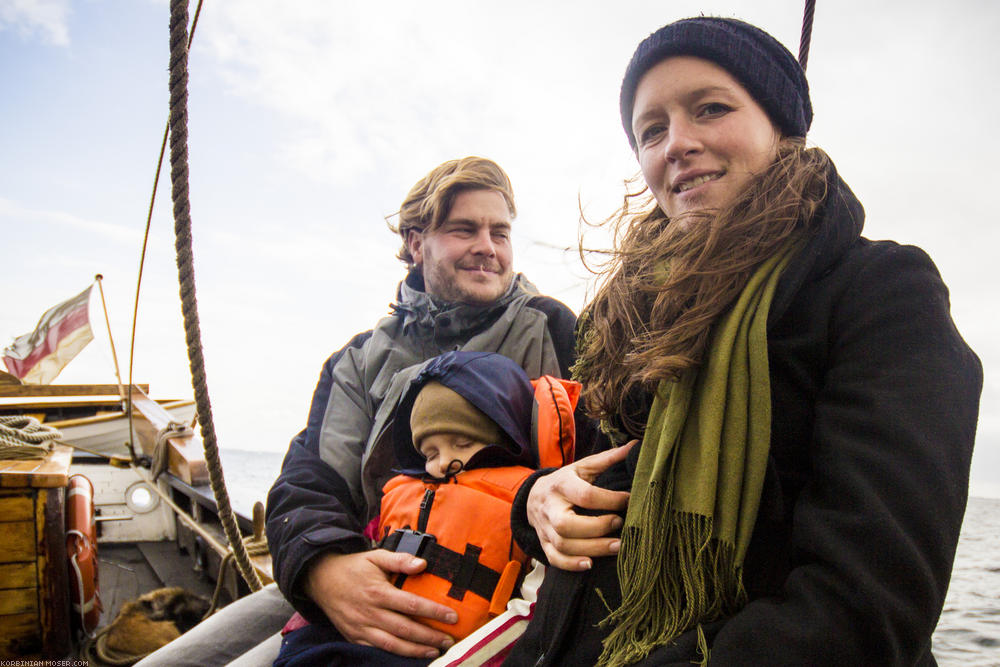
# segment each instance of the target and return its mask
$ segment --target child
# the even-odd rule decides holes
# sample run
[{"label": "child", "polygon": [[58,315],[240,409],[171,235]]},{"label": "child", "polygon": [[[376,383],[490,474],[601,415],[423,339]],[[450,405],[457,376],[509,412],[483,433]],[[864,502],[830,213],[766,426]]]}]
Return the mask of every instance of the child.
[{"label": "child", "polygon": [[[459,619],[455,625],[420,618],[415,619],[461,639],[504,610],[527,559],[513,541],[510,528],[510,505],[522,482],[538,467],[560,466],[573,460],[574,431],[573,413],[580,385],[546,376],[532,383],[518,364],[496,353],[450,352],[424,363],[397,404],[392,436],[400,474],[385,483],[379,514],[365,531],[382,548],[411,553],[428,561],[426,569],[415,576],[399,575],[397,586],[456,609]],[[276,665],[351,663],[418,665],[428,661],[401,658],[377,649],[346,643],[329,623],[302,627],[293,619],[287,628]]]}]

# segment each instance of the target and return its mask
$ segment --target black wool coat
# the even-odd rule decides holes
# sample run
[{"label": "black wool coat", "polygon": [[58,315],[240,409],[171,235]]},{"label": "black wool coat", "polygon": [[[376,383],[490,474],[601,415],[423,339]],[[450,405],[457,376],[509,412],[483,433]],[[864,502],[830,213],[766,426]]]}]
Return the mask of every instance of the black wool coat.
[{"label": "black wool coat", "polygon": [[[950,316],[948,291],[930,258],[920,248],[861,238],[864,209],[832,169],[829,192],[815,234],[782,276],[769,314],[768,340],[772,401],[772,435],[765,489],[742,576],[750,601],[740,612],[705,626],[712,665],[934,665],[930,640],[944,602],[965,507],[982,380],[982,365],[957,331]],[[602,558],[586,573],[548,569],[532,621],[505,665],[588,665],[596,662],[606,630],[596,626],[609,613],[598,591],[613,609],[621,602],[615,558]],[[653,652],[643,664],[686,665],[699,661],[695,631]],[[513,520],[516,536],[528,553],[544,559],[524,512],[527,484],[519,497]],[[638,451],[635,447],[626,463],[606,473],[598,484],[628,490]]]}]

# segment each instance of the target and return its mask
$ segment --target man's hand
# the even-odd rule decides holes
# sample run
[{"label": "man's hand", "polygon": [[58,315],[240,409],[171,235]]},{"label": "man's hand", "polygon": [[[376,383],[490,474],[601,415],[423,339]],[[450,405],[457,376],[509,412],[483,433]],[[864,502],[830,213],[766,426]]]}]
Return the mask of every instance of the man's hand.
[{"label": "man's hand", "polygon": [[391,580],[393,573],[415,574],[426,568],[426,561],[407,554],[378,550],[348,554],[327,554],[319,557],[308,571],[306,593],[317,604],[346,639],[350,642],[377,647],[398,655],[410,657],[434,658],[453,644],[452,637],[411,619],[415,616],[431,618],[446,623],[456,623],[457,615],[452,609],[395,587]]},{"label": "man's hand", "polygon": [[627,506],[629,493],[601,489],[591,484],[603,471],[624,459],[637,440],[633,440],[626,445],[586,457],[542,477],[535,482],[528,495],[527,512],[529,523],[535,528],[544,551],[551,565],[565,570],[582,571],[592,567],[592,558],[616,554],[620,546],[620,539],[605,536],[619,529],[623,520],[613,513],[596,516],[579,515],[573,510],[574,506],[593,510],[620,511]]}]

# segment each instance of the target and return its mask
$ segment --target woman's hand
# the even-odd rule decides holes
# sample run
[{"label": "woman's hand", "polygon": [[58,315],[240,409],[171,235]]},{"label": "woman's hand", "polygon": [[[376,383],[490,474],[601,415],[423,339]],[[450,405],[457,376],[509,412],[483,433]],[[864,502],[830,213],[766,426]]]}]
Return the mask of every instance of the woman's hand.
[{"label": "woman's hand", "polygon": [[[594,486],[591,482],[612,465],[624,460],[637,440],[633,440],[626,445],[586,457],[539,478],[534,484],[528,496],[527,513],[529,522],[536,530],[543,550],[551,565],[565,570],[578,571],[590,569],[593,558],[617,554],[621,539],[606,536],[621,528],[622,519],[613,512],[622,511],[628,504],[629,492],[616,492]],[[611,512],[598,516],[586,516],[575,513],[574,507]]]}]

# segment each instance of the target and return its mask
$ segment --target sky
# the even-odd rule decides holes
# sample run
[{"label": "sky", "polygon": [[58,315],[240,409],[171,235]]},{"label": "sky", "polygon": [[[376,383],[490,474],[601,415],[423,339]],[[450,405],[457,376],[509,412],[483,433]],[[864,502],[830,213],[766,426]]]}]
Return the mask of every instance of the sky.
[{"label": "sky", "polygon": [[[394,256],[400,242],[386,224],[411,185],[432,167],[455,156],[484,155],[498,161],[512,176],[519,212],[514,231],[515,265],[542,290],[580,312],[593,282],[576,253],[581,212],[594,221],[612,214],[637,166],[621,130],[617,102],[622,72],[637,43],[666,22],[700,13],[741,18],[762,27],[797,53],[803,3],[789,0],[614,2],[331,2],[324,0],[208,0],[202,12],[190,58],[189,133],[191,204],[198,297],[209,390],[221,447],[280,452],[303,425],[322,361],[386,313],[405,268]],[[1000,297],[994,272],[1000,231],[994,202],[999,160],[1000,56],[993,45],[1000,28],[1000,4],[991,0],[913,1],[818,1],[808,71],[815,118],[807,141],[826,150],[867,210],[865,236],[921,246],[932,256],[950,289],[954,322],[984,363],[985,380],[971,485],[973,495],[1000,497]],[[6,295],[0,314],[0,346],[31,330],[44,310],[82,291],[100,272],[122,374],[127,374],[130,333],[144,224],[168,110],[168,3],[164,0],[0,0],[0,280]],[[168,170],[160,181],[139,301],[133,380],[150,384],[153,397],[191,396],[174,257]],[[58,376],[57,382],[115,382],[112,355],[96,290],[90,309],[96,340]]]}]

